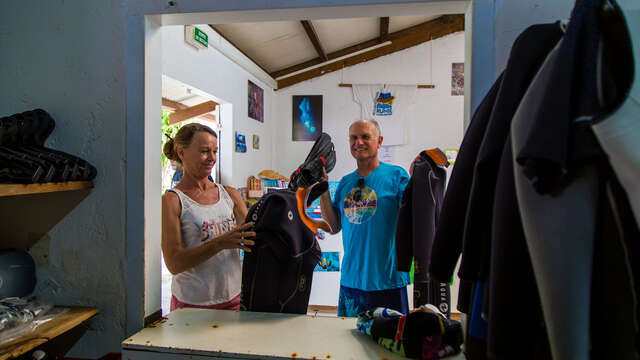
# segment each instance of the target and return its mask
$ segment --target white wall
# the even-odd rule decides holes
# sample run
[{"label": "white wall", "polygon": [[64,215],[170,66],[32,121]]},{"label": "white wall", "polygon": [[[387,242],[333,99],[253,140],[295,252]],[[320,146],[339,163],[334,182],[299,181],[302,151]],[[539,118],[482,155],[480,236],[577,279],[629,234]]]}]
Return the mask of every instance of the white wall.
[{"label": "white wall", "polygon": [[[221,178],[223,184],[238,187],[246,186],[246,181],[248,177],[272,166],[271,158],[272,134],[274,123],[271,117],[274,92],[271,88],[224,55],[212,46],[199,50],[184,42],[184,26],[165,26],[161,28],[162,36],[162,70],[165,75],[212,95],[221,103],[222,125],[220,151]],[[248,93],[248,79],[259,86],[264,90],[264,123],[249,118],[247,113]],[[234,139],[235,131],[245,135],[247,142],[247,153],[239,153],[234,150],[235,144]],[[209,35],[209,42],[225,41],[207,25],[198,25],[198,27]],[[252,134],[260,136],[260,150],[255,150],[252,146]],[[227,118],[232,112],[232,119]]]},{"label": "white wall", "polygon": [[[406,118],[408,138],[407,144],[393,147],[396,158],[395,164],[408,169],[412,161],[420,151],[431,148],[458,148],[463,135],[464,96],[451,96],[451,63],[464,61],[465,36],[462,31],[408,49],[335,72],[277,91],[274,119],[278,126],[278,140],[275,145],[274,163],[277,171],[289,175],[303,160],[314,142],[292,141],[292,95],[323,95],[323,131],[331,135],[336,148],[337,159],[336,166],[329,176],[333,182],[356,169],[355,161],[350,154],[348,142],[348,125],[360,117],[360,106],[353,101],[352,89],[339,87],[337,83],[372,84],[378,83],[397,84],[435,84],[435,89],[418,89],[414,104]],[[339,273],[315,272],[310,303],[318,305],[337,305],[339,282]],[[320,244],[323,251],[342,251],[341,233],[329,236]]]}]

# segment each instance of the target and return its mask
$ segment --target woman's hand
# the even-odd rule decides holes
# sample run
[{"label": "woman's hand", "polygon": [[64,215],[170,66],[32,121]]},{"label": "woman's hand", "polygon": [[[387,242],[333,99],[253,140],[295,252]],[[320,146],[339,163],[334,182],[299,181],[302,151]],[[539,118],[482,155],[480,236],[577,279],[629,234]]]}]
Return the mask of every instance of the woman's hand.
[{"label": "woman's hand", "polygon": [[229,231],[219,235],[212,240],[211,241],[215,243],[220,250],[227,249],[240,249],[251,253],[251,249],[247,246],[255,245],[255,241],[247,239],[256,237],[256,233],[252,231],[245,231],[251,228],[254,224],[253,222],[249,222],[236,227]]}]

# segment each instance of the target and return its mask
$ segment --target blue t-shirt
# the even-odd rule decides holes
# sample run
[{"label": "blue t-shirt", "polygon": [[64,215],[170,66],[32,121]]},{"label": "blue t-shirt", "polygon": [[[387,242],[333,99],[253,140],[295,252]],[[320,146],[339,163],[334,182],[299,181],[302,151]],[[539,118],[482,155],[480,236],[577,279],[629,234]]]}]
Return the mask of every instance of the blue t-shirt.
[{"label": "blue t-shirt", "polygon": [[397,271],[395,243],[395,235],[400,203],[403,192],[409,181],[409,176],[403,168],[381,162],[379,166],[365,178],[362,188],[357,185],[361,178],[356,171],[342,178],[336,190],[333,205],[337,213],[340,212],[344,253],[341,274],[341,285],[366,291],[393,289],[405,286],[409,283],[409,273]]}]

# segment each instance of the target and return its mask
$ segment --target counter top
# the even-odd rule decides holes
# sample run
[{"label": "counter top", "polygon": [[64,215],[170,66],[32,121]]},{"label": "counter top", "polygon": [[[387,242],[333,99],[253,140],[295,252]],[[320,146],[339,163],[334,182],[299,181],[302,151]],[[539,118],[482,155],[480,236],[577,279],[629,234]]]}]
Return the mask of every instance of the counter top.
[{"label": "counter top", "polygon": [[[180,309],[170,313],[162,320],[123,341],[123,350],[141,350],[165,353],[213,356],[217,358],[266,358],[333,359],[402,359],[374,342],[371,338],[356,330],[356,318],[344,318],[317,316],[220,310],[196,309]],[[451,359],[465,359],[460,355]]]}]

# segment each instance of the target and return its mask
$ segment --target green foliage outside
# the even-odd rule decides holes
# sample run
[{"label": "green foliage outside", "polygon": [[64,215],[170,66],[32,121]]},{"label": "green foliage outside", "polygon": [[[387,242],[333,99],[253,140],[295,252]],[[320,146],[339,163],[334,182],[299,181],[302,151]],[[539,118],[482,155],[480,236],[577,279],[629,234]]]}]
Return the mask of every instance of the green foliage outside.
[{"label": "green foliage outside", "polygon": [[169,138],[164,134],[166,134],[174,138],[182,124],[182,123],[171,125],[169,125],[169,115],[173,112],[166,110],[162,110],[161,143],[162,149],[161,148],[162,171],[162,194],[171,187],[171,179],[174,172],[171,165],[169,160],[164,154],[164,145],[168,142]]},{"label": "green foliage outside", "polygon": [[164,154],[163,150],[164,146],[169,139],[166,135],[168,135],[173,138],[177,133],[181,126],[181,123],[172,125],[169,125],[169,116],[173,111],[166,110],[162,110],[162,142],[161,156],[162,158],[162,169],[166,168],[168,160]]}]

